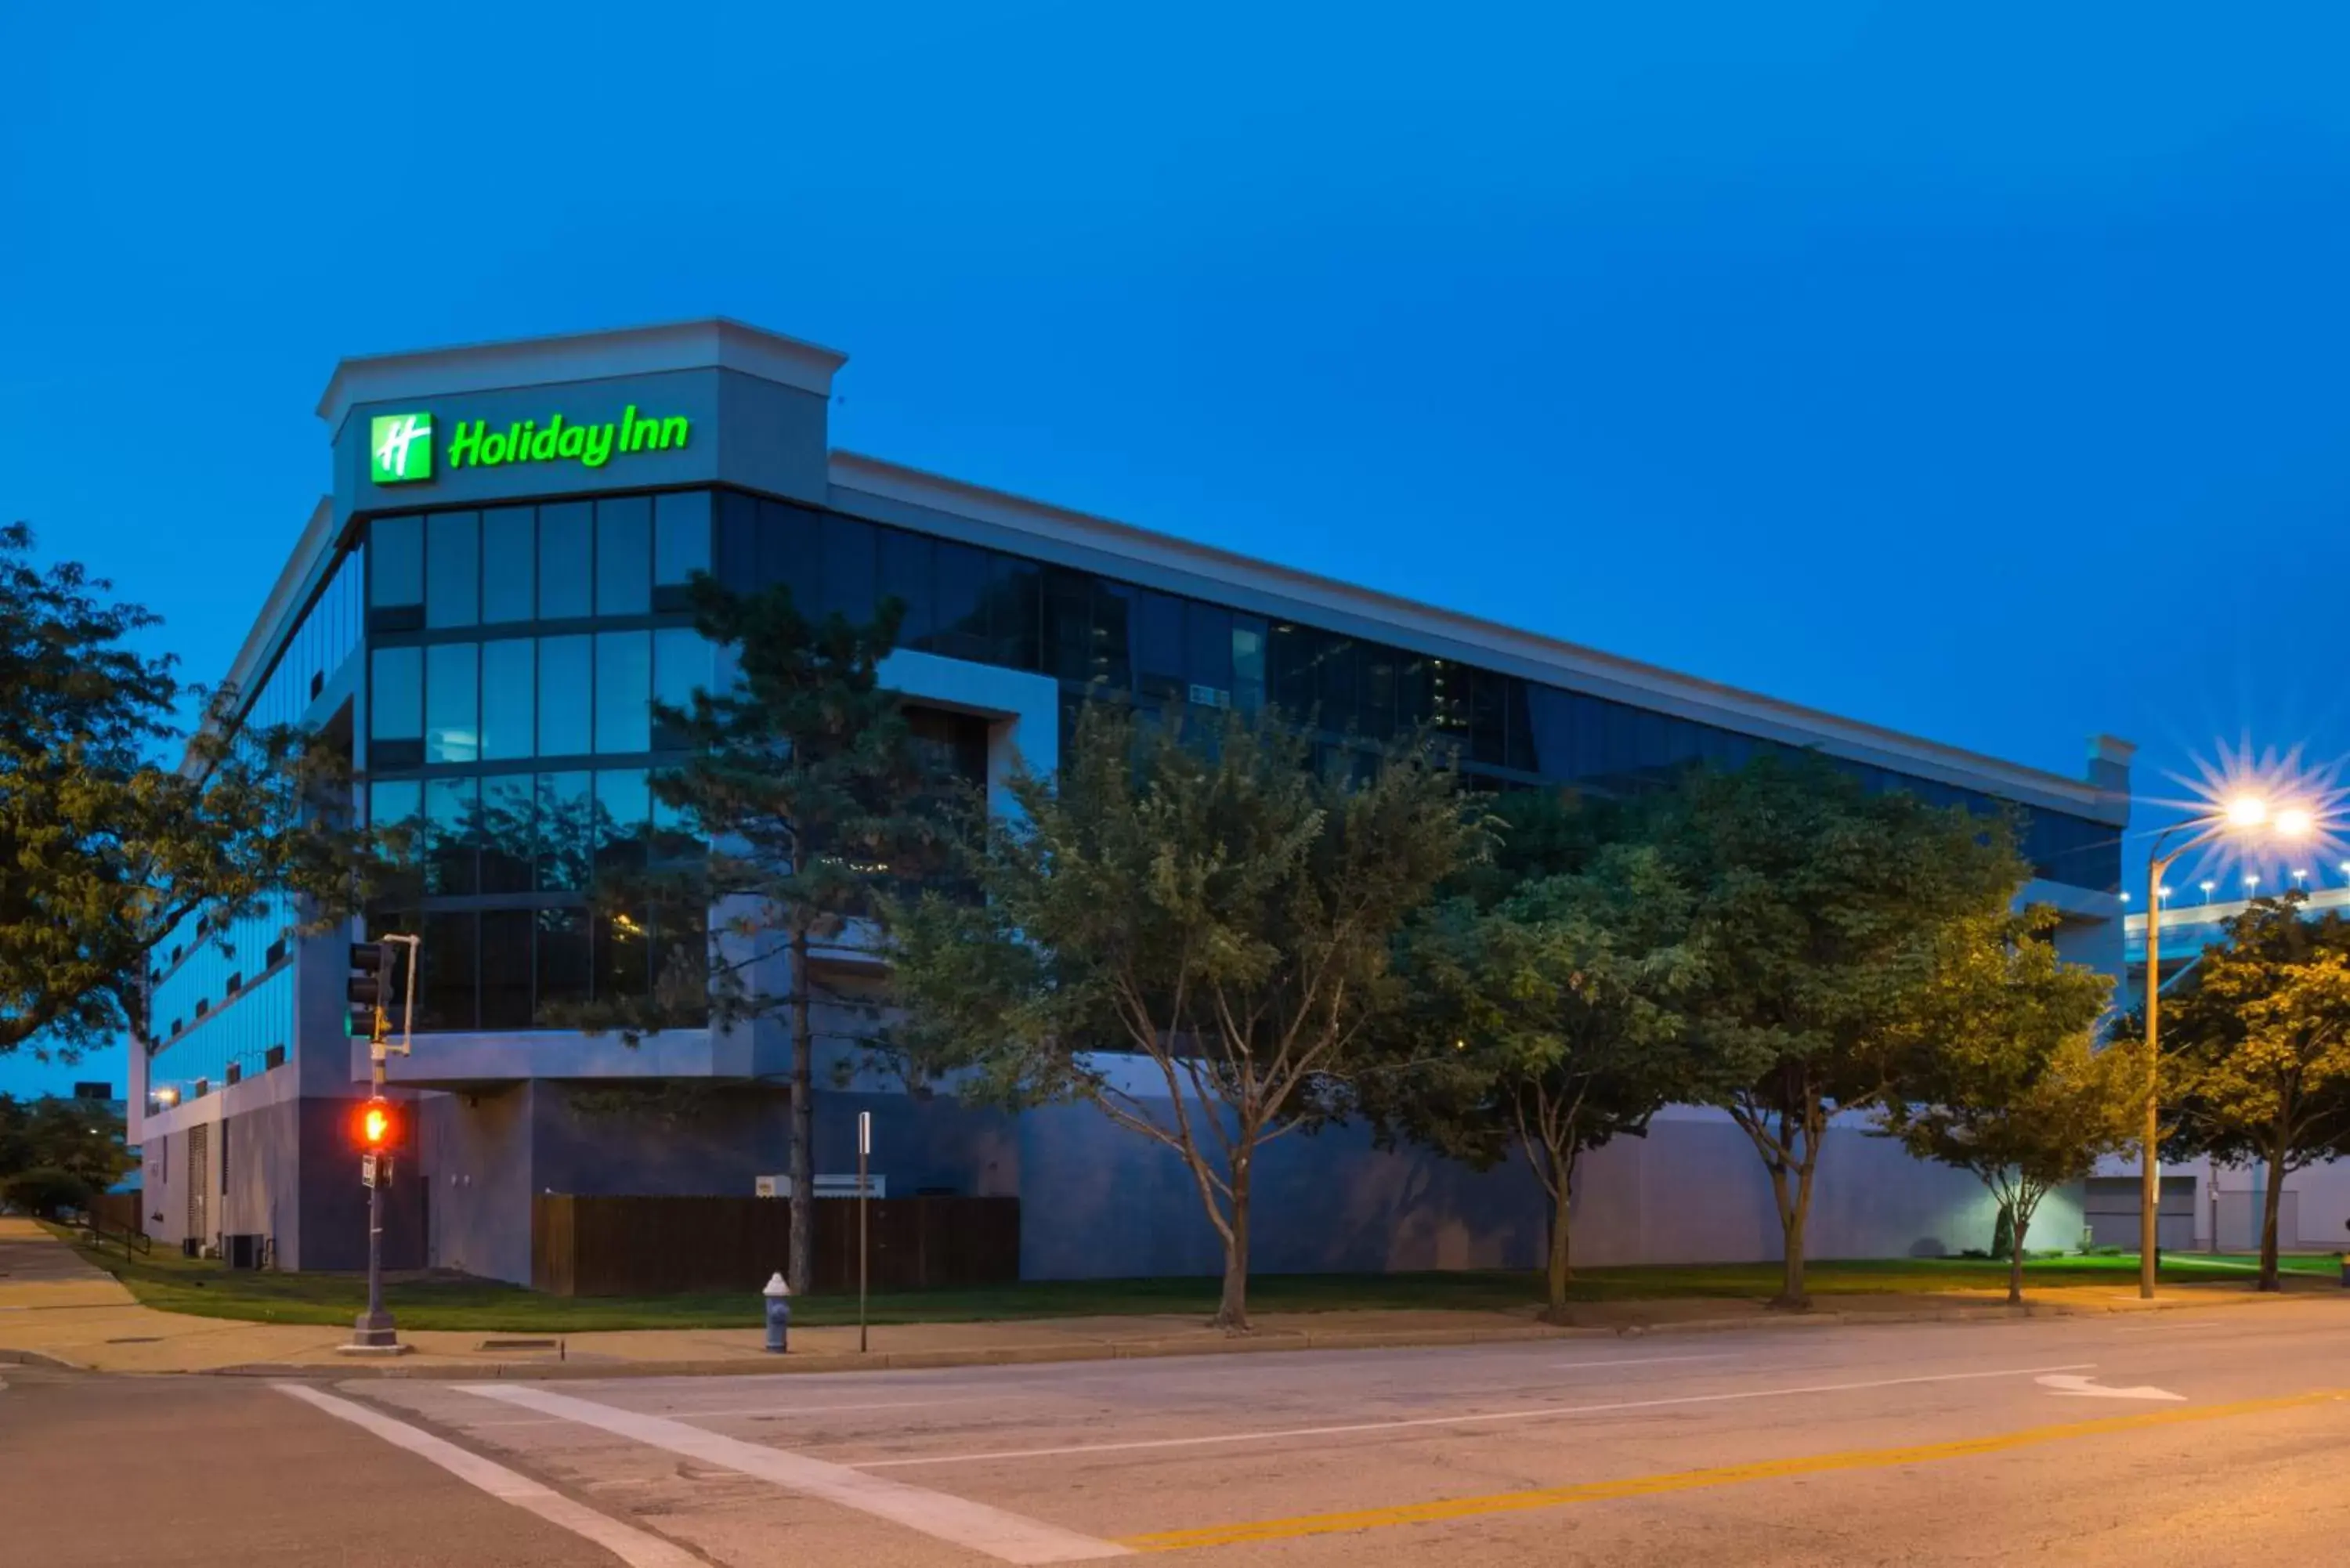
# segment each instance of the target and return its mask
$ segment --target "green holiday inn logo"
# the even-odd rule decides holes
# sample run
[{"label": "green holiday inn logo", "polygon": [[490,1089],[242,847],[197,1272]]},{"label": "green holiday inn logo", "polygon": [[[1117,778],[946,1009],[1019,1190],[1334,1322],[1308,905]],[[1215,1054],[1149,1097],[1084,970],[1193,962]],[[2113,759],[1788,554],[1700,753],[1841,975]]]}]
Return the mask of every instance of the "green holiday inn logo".
[{"label": "green holiday inn logo", "polygon": [[429,412],[374,416],[370,430],[371,473],[376,483],[386,484],[428,480],[433,472],[432,421]]},{"label": "green holiday inn logo", "polygon": [[[449,429],[441,458],[449,471],[500,466],[525,462],[575,461],[592,470],[603,467],[616,455],[681,450],[689,444],[691,422],[683,416],[641,417],[631,403],[616,421],[571,422],[560,413],[513,422],[493,431],[485,420],[459,420]],[[430,479],[433,474],[435,426],[430,412],[375,416],[370,430],[371,477],[380,485]]]}]

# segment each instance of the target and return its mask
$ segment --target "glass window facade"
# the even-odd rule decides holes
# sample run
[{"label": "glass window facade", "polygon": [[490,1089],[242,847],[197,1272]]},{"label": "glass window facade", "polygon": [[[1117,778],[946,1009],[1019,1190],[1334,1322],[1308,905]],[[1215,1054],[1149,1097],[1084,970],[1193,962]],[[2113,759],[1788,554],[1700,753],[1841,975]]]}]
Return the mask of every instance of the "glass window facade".
[{"label": "glass window facade", "polygon": [[[1087,696],[1209,711],[1276,704],[1312,722],[1319,753],[1336,765],[1360,765],[1371,748],[1425,727],[1456,748],[1464,770],[1493,788],[1556,783],[1616,795],[1659,788],[1694,764],[1731,768],[1784,743],[1404,649],[962,543],[733,492],[699,491],[378,519],[371,526],[364,604],[373,642],[368,724],[372,814],[421,826],[413,895],[384,918],[455,948],[431,977],[431,1016],[438,1028],[554,1028],[583,999],[642,994],[667,954],[692,954],[706,939],[699,920],[591,909],[595,879],[692,849],[691,828],[651,801],[647,780],[683,742],[681,732],[652,719],[655,705],[682,708],[715,678],[714,652],[692,628],[685,585],[705,569],[738,590],[785,585],[806,614],[865,618],[888,598],[902,606],[902,647],[1044,673],[1063,683],[1066,713]],[[2118,834],[2111,826],[2054,811],[2026,810],[2023,849],[2043,875],[2089,888],[2118,886]],[[1988,814],[2006,807],[1989,794],[1879,768],[1845,763],[1871,790],[1898,789]],[[983,731],[941,717],[921,736],[973,777],[984,776]]]}]

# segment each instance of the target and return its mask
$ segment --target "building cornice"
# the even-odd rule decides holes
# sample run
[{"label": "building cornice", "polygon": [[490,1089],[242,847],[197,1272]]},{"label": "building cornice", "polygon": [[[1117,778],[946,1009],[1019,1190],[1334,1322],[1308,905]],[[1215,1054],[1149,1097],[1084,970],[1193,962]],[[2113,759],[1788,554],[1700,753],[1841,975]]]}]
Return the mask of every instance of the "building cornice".
[{"label": "building cornice", "polygon": [[2128,798],[2080,780],[1958,748],[1318,575],[853,452],[837,450],[830,456],[830,482],[836,489],[1000,528],[1014,534],[1150,566],[1218,587],[1294,604],[1302,619],[1315,614],[1367,622],[1455,645],[1518,673],[1603,696],[1617,694],[1741,732],[1824,746],[1835,753],[2121,824],[2126,820]]},{"label": "building cornice", "polygon": [[351,407],[358,404],[712,368],[736,370],[828,398],[834,375],[847,358],[835,350],[721,317],[664,324],[346,358],[339,362],[316,409],[331,433],[338,431]]}]

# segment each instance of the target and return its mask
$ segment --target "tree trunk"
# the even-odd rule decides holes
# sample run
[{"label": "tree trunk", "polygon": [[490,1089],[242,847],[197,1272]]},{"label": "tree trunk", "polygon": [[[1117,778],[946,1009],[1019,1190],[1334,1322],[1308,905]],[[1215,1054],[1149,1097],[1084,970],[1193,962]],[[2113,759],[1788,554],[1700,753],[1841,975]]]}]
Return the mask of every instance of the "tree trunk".
[{"label": "tree trunk", "polygon": [[2284,1173],[2284,1157],[2281,1149],[2272,1154],[2268,1163],[2268,1179],[2263,1196],[2263,1212],[2257,1288],[2263,1293],[2281,1291],[2279,1273],[2279,1229],[2281,1210],[2282,1178]]},{"label": "tree trunk", "polygon": [[811,1290],[814,1222],[813,1179],[813,1120],[812,1006],[807,970],[809,943],[806,932],[795,932],[790,940],[790,1020],[793,1054],[790,1092],[789,1202],[789,1245],[786,1267],[787,1283],[795,1295],[805,1295]]},{"label": "tree trunk", "polygon": [[1547,1319],[1555,1324],[1567,1321],[1567,1291],[1573,1277],[1571,1264],[1572,1194],[1575,1159],[1572,1154],[1561,1160],[1554,1151],[1544,1151],[1550,1176],[1545,1187],[1550,1199],[1550,1231],[1547,1272]]},{"label": "tree trunk", "polygon": [[1795,1171],[1796,1189],[1792,1204],[1783,1203],[1783,1284],[1781,1293],[1771,1304],[1783,1308],[1802,1309],[1810,1306],[1805,1282],[1805,1232],[1812,1193],[1810,1160],[1806,1159]]},{"label": "tree trunk", "polygon": [[2026,1236],[2030,1221],[2030,1212],[2019,1199],[2011,1203],[2012,1220],[2008,1303],[2020,1306],[2023,1302],[2023,1265]]},{"label": "tree trunk", "polygon": [[1225,1247],[1225,1265],[1219,1309],[1211,1323],[1231,1334],[1250,1332],[1246,1303],[1249,1237],[1249,1192],[1245,1165],[1235,1169],[1232,1184],[1232,1209]]}]

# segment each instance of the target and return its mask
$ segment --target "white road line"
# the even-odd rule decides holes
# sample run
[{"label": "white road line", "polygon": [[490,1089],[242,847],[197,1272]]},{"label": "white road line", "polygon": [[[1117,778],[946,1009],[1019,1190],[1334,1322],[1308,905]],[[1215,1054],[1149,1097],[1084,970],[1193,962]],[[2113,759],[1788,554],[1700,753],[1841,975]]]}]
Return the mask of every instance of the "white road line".
[{"label": "white road line", "polygon": [[811,1415],[915,1408],[927,1409],[948,1405],[977,1402],[976,1397],[927,1400],[903,1400],[882,1402],[804,1406],[781,1406],[771,1402],[749,1407],[700,1407],[673,1413],[676,1418],[690,1419],[788,1417]]},{"label": "white road line", "polygon": [[1704,1404],[2007,1377],[2091,1369],[2094,1362],[2064,1366],[1959,1373],[1687,1396],[1652,1399],[1410,1418],[1350,1424],[1032,1449],[910,1457],[859,1462],[858,1469],[867,1470],[884,1469],[1206,1446],[1298,1438],[1336,1436],[1437,1427],[1563,1417]]},{"label": "white road line", "polygon": [[2115,1329],[2116,1333],[2131,1334],[2202,1330],[2225,1326],[2219,1322],[2207,1321],[2169,1324],[2154,1324],[2119,1326]]},{"label": "white road line", "polygon": [[390,1443],[426,1459],[488,1494],[533,1513],[606,1549],[631,1568],[707,1568],[702,1560],[669,1542],[628,1526],[508,1469],[429,1433],[367,1407],[300,1384],[276,1383],[277,1390],[358,1426]]},{"label": "white road line", "polygon": [[1091,1560],[1131,1554],[1126,1547],[972,1501],[861,1472],[855,1469],[706,1431],[681,1421],[641,1414],[531,1386],[510,1385],[458,1385],[464,1392],[567,1418],[655,1448],[761,1479],[790,1490],[872,1515],[1009,1563],[1029,1564]]}]

